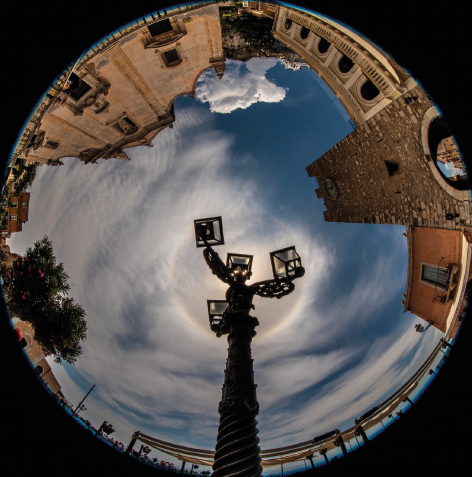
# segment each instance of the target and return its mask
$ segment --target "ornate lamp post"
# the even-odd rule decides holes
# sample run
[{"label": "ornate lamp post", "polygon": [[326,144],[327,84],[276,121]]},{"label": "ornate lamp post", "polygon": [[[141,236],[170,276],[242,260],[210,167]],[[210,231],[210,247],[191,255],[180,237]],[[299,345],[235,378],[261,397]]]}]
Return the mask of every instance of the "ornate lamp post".
[{"label": "ornate lamp post", "polygon": [[224,245],[223,229],[221,217],[194,220],[197,247],[204,247],[203,256],[212,273],[229,286],[225,296],[226,300],[208,301],[210,327],[217,337],[227,334],[229,347],[222,396],[219,406],[220,422],[214,456],[213,477],[234,475],[258,477],[262,474],[260,451],[256,416],[259,410],[254,381],[253,360],[251,356],[251,341],[256,334],[255,327],[259,325],[258,319],[249,315],[250,310],[255,308],[252,302],[254,295],[270,298],[281,298],[295,290],[293,280],[303,276],[305,271],[301,264],[301,260],[293,246],[270,254],[275,279],[259,282],[249,286],[245,283],[252,274],[253,255],[228,253],[226,266],[210,245]]}]

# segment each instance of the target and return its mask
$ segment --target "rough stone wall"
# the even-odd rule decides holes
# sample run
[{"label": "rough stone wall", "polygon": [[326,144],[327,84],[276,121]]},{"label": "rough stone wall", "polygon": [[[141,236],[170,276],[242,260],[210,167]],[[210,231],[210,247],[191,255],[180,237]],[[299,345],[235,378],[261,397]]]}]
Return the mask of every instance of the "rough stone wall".
[{"label": "rough stone wall", "polygon": [[[421,140],[421,126],[424,113],[433,105],[420,86],[416,86],[382,110],[307,167],[308,176],[317,178],[320,187],[316,190],[318,198],[322,198],[327,208],[324,215],[326,221],[341,222],[407,225],[458,230],[472,230],[466,211],[466,201],[470,202],[470,194],[464,193],[464,200],[458,200],[442,189],[432,172],[425,157]],[[333,181],[339,193],[334,199],[328,193],[325,182],[329,179]],[[393,174],[389,173],[388,164]]]}]

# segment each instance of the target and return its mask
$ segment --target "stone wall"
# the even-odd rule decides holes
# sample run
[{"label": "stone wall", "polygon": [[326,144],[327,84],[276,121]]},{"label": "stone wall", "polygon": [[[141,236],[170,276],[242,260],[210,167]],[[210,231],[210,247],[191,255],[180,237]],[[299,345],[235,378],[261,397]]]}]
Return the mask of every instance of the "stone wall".
[{"label": "stone wall", "polygon": [[[424,114],[433,105],[420,86],[416,86],[382,110],[307,167],[308,176],[317,178],[319,187],[316,191],[318,198],[322,198],[327,208],[324,215],[326,221],[341,222],[407,225],[468,231],[472,229],[466,209],[470,210],[470,195],[468,191],[456,191],[461,197],[454,197],[440,186],[429,164],[430,157],[425,157],[421,139],[421,126]],[[329,194],[325,184],[328,179],[335,183],[338,197],[333,198]]]}]

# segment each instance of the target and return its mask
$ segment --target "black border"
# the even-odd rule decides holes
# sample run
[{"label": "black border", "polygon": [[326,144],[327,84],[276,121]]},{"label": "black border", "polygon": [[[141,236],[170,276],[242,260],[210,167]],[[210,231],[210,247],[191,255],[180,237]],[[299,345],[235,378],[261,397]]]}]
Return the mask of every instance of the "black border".
[{"label": "black border", "polygon": [[[465,3],[453,0],[439,6],[422,1],[415,1],[405,4],[367,0],[361,2],[309,2],[297,1],[297,5],[314,8],[355,28],[392,54],[396,61],[409,69],[444,114],[468,166],[472,156],[469,138],[470,120],[465,109],[469,99],[466,73],[469,20]],[[92,8],[77,16],[73,3],[47,4],[43,2],[9,2],[7,18],[3,25],[3,127],[1,156],[5,167],[16,139],[35,104],[59,74],[91,45],[114,30],[161,7],[170,7],[174,2],[143,1],[126,3],[116,8],[108,2],[95,2]],[[5,466],[10,465],[14,472],[59,472],[68,475],[97,475],[103,472],[121,475],[138,471],[143,475],[159,472],[118,454],[97,439],[90,439],[89,432],[64,417],[63,411],[43,389],[14,340],[9,322],[2,318],[3,384],[3,455]],[[381,437],[351,459],[334,463],[328,473],[333,475],[349,473],[415,476],[429,472],[434,475],[444,472],[456,473],[462,468],[467,468],[467,425],[470,420],[467,385],[470,380],[470,326],[466,317],[458,334],[455,346],[438,376],[423,394],[416,406],[409,411]],[[34,36],[24,35],[26,31],[34,32]]]}]

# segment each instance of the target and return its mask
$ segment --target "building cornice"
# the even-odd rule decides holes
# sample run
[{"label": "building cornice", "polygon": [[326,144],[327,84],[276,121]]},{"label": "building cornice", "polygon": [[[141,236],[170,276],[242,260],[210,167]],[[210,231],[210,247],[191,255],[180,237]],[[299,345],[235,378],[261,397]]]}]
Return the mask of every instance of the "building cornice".
[{"label": "building cornice", "polygon": [[413,274],[413,259],[412,255],[413,239],[413,233],[414,228],[408,225],[407,228],[407,236],[408,258],[407,284],[404,302],[404,313],[409,310],[409,304],[411,292],[411,286]]},{"label": "building cornice", "polygon": [[393,101],[404,93],[407,89],[390,72],[363,47],[355,39],[348,36],[330,24],[309,14],[285,7],[287,11],[287,17],[293,21],[309,29],[319,36],[325,39],[331,43],[340,51],[352,60],[385,96],[387,98]]}]

